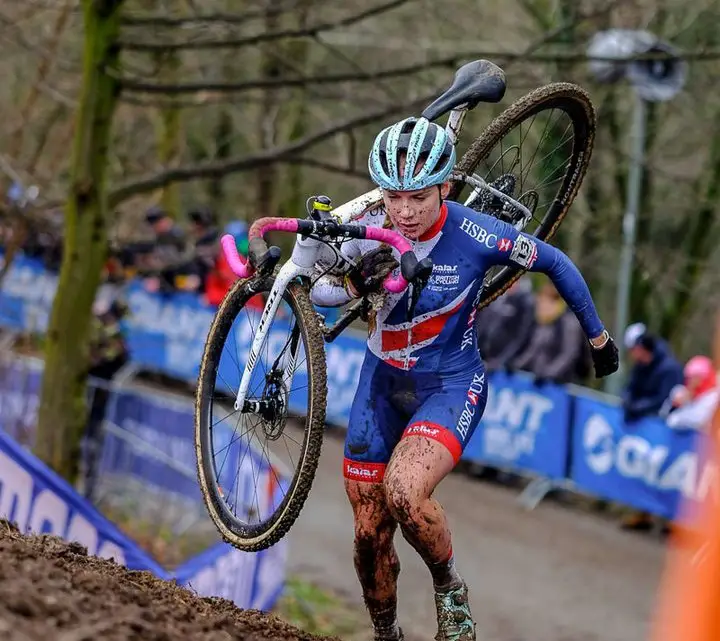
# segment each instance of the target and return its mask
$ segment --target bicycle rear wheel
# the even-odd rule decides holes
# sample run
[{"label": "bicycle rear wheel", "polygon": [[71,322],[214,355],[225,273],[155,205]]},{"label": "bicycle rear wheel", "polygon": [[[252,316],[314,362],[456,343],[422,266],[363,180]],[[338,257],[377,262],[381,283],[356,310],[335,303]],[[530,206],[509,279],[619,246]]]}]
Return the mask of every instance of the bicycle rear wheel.
[{"label": "bicycle rear wheel", "polygon": [[[448,198],[466,204],[480,211],[506,219],[524,232],[545,241],[550,240],[565,217],[576,196],[587,170],[593,148],[596,123],[595,111],[588,94],[576,85],[568,83],[552,83],[532,91],[516,101],[492,121],[483,133],[473,142],[456,167],[456,171],[466,175],[476,175],[526,206],[534,214],[524,228],[512,218],[512,212],[503,211],[501,202],[488,192],[479,194],[470,202],[473,190],[464,180],[455,180]],[[493,267],[486,276],[484,290],[477,308],[483,308],[501,295],[525,273],[520,267]],[[537,139],[537,146],[525,153],[522,147],[531,138]],[[530,165],[524,165],[523,160],[530,160]],[[532,166],[536,159],[541,166]]]},{"label": "bicycle rear wheel", "polygon": [[[326,404],[326,367],[323,337],[306,286],[295,282],[288,285],[256,362],[244,408],[234,410],[235,398],[267,294],[272,290],[274,277],[258,276],[235,283],[219,306],[206,341],[196,395],[195,428],[198,480],[209,515],[225,540],[243,551],[259,551],[277,543],[289,530],[299,515],[311,488],[322,446]],[[298,420],[288,418],[293,409]]]}]

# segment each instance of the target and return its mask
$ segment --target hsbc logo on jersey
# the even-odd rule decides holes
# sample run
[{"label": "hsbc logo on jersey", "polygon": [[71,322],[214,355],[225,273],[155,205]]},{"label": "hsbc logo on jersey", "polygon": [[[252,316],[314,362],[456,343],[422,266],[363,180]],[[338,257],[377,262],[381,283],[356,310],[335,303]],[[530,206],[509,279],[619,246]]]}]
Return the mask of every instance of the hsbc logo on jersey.
[{"label": "hsbc logo on jersey", "polygon": [[484,388],[485,380],[485,373],[481,374],[473,374],[473,378],[467,392],[467,399],[465,402],[463,410],[457,424],[457,432],[464,441],[466,438],[473,419],[476,413],[479,400]]},{"label": "hsbc logo on jersey", "polygon": [[508,252],[513,246],[512,240],[507,238],[502,238],[498,243],[498,247],[499,251],[504,252]]},{"label": "hsbc logo on jersey", "polygon": [[421,423],[410,426],[407,430],[406,435],[418,435],[427,436],[433,438],[437,437],[440,432],[440,428],[434,428]]},{"label": "hsbc logo on jersey", "polygon": [[489,249],[493,249],[497,246],[498,240],[498,236],[489,232],[479,224],[475,223],[465,217],[460,225],[460,229],[480,243],[484,245]]}]

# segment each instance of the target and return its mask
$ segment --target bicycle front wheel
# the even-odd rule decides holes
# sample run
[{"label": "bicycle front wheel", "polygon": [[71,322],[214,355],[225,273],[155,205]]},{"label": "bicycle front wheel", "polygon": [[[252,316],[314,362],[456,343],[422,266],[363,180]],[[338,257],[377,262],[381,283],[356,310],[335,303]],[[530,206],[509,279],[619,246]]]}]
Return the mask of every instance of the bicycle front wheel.
[{"label": "bicycle front wheel", "polygon": [[305,503],[314,479],[323,439],[326,407],[326,363],[321,329],[306,286],[296,282],[289,284],[274,318],[270,322],[266,339],[258,355],[244,405],[241,409],[234,409],[235,398],[265,303],[274,283],[274,277],[258,276],[234,283],[218,309],[207,338],[201,365],[195,403],[195,439],[199,485],[210,517],[225,540],[240,550],[258,551],[276,544],[291,528]]}]

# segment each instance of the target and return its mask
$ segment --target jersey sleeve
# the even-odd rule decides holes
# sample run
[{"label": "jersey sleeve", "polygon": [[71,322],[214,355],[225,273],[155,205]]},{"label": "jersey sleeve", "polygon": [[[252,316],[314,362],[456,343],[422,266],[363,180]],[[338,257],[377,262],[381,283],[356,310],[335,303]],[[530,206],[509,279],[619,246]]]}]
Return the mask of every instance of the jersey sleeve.
[{"label": "jersey sleeve", "polygon": [[475,238],[477,247],[486,257],[485,263],[488,267],[497,265],[519,267],[528,271],[545,273],[551,280],[562,297],[576,316],[586,336],[592,338],[601,335],[605,328],[599,317],[586,282],[576,266],[564,252],[536,238],[520,232],[509,224],[485,214],[478,214],[474,220],[469,217],[464,217],[460,230]]},{"label": "jersey sleeve", "polygon": [[[351,298],[345,288],[343,278],[345,274],[337,273],[330,273],[322,275],[328,266],[321,264],[315,267],[318,277],[311,289],[310,296],[312,303],[324,307],[339,307],[349,302]],[[340,253],[346,258],[352,260],[357,258],[360,254],[359,242],[356,240],[352,240],[343,244]]]}]

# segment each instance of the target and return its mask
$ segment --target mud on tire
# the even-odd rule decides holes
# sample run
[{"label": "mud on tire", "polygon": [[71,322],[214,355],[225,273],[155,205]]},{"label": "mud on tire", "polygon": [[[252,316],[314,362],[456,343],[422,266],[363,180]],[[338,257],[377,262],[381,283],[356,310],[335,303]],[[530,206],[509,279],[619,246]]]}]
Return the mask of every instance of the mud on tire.
[{"label": "mud on tire", "polygon": [[323,339],[320,324],[309,297],[307,286],[296,282],[289,283],[283,298],[294,312],[306,350],[308,383],[307,414],[304,419],[302,454],[286,494],[269,519],[257,525],[242,523],[231,513],[220,492],[215,476],[210,423],[216,372],[224,344],[235,319],[252,296],[271,290],[275,277],[256,277],[236,282],[226,295],[216,313],[207,337],[201,364],[195,403],[195,439],[198,480],[209,515],[225,540],[236,548],[246,551],[258,551],[274,545],[287,533],[297,518],[307,498],[313,482],[321,450],[325,424],[326,400],[326,364]]}]

